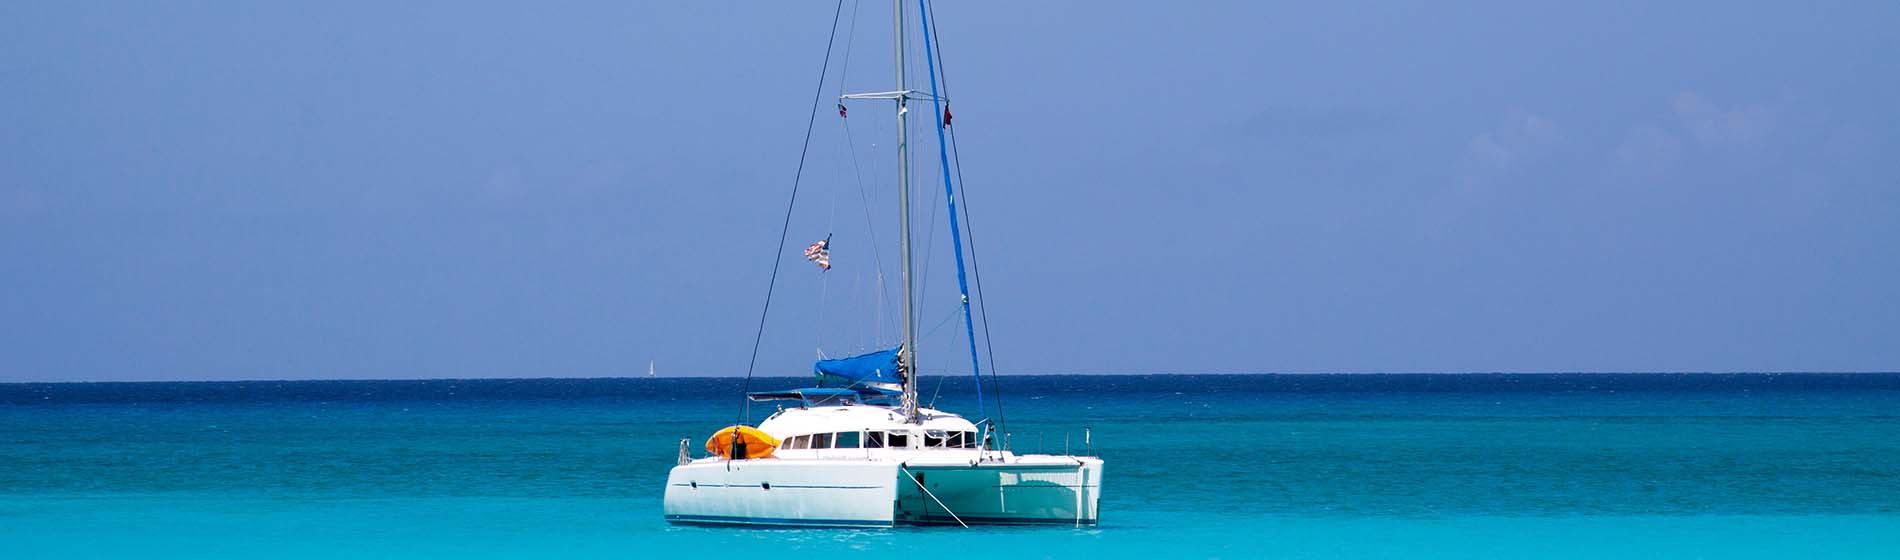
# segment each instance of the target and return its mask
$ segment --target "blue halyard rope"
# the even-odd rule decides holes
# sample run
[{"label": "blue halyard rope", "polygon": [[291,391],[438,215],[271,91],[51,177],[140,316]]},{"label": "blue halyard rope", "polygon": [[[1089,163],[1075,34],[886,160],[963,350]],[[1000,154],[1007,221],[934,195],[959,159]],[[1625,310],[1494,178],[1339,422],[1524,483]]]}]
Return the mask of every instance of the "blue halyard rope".
[{"label": "blue halyard rope", "polygon": [[929,22],[929,12],[924,0],[918,0],[920,23],[924,36],[926,63],[930,80],[933,111],[936,115],[939,144],[940,161],[945,189],[961,300],[961,310],[964,318],[976,387],[978,410],[986,421],[988,412],[984,402],[981,371],[970,306],[961,239],[947,146],[945,140],[943,113],[938,93],[937,76]]},{"label": "blue halyard rope", "polygon": [[[965,200],[962,210],[962,219],[969,232],[971,276],[975,287],[978,314],[984,319],[984,350],[991,366],[990,387],[997,402],[997,431],[1006,430],[1006,419],[998,374],[998,364],[994,356],[994,347],[990,334],[986,292],[982,280],[980,264],[980,250],[977,246],[974,223],[970,218],[967,202],[967,182],[966,189],[959,192],[959,200]],[[951,128],[948,133],[957,182],[965,182],[961,171],[961,160],[957,142],[957,131]],[[944,96],[948,95],[947,70],[943,68],[943,51],[940,44],[940,34],[936,34],[932,41],[936,51],[938,69],[942,75]],[[926,10],[934,20],[934,3],[926,3]]]}]

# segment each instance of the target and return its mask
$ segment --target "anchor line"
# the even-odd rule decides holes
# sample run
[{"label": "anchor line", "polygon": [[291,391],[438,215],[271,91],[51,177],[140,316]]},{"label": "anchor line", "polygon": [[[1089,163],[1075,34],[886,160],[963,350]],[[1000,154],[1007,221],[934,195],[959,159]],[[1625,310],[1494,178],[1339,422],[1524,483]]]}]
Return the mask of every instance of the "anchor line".
[{"label": "anchor line", "polygon": [[966,529],[970,527],[959,518],[953,511],[925,487],[919,479],[905,466],[900,464],[900,468],[917,486],[925,495],[929,497],[941,507],[961,526]]}]

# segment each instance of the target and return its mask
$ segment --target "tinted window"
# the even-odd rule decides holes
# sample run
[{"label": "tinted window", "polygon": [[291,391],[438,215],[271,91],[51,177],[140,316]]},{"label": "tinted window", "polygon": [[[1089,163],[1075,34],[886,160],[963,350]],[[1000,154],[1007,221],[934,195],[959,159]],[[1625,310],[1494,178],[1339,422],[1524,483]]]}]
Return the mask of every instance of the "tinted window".
[{"label": "tinted window", "polygon": [[808,436],[801,435],[792,437],[785,440],[782,447],[785,449],[804,449],[808,441]]},{"label": "tinted window", "polygon": [[979,447],[978,433],[971,431],[969,432],[963,432],[964,438],[962,447],[967,448],[975,448]]},{"label": "tinted window", "polygon": [[892,432],[888,434],[887,445],[893,448],[909,448],[908,435],[903,432]]},{"label": "tinted window", "polygon": [[844,432],[836,434],[835,448],[859,448],[861,432]]},{"label": "tinted window", "polygon": [[866,433],[866,437],[864,443],[864,448],[883,448],[885,441],[885,432],[872,431]]},{"label": "tinted window", "polygon": [[832,445],[832,434],[812,434],[810,449],[829,449]]},{"label": "tinted window", "polygon": [[964,432],[951,432],[947,434],[946,441],[946,447],[953,448],[959,448],[963,447],[964,436]]}]

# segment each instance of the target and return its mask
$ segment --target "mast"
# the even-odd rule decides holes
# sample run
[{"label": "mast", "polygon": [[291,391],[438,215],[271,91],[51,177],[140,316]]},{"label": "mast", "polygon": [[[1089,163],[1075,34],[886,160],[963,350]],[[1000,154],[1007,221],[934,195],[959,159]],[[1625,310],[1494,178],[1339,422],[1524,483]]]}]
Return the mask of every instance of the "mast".
[{"label": "mast", "polygon": [[915,357],[915,333],[910,214],[908,191],[909,174],[906,121],[908,94],[905,79],[905,37],[904,30],[905,0],[894,0],[894,17],[896,84],[896,115],[898,174],[897,186],[899,191],[902,281],[904,288],[903,319],[903,342],[900,352],[900,360],[906,369],[901,406],[906,420],[912,424],[918,421],[917,363]]}]

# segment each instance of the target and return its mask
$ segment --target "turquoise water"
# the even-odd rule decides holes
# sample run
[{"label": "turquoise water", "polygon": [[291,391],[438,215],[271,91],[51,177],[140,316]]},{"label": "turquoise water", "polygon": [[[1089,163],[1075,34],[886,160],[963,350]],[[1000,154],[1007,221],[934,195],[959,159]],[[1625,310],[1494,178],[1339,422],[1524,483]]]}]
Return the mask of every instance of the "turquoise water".
[{"label": "turquoise water", "polygon": [[[659,495],[681,437],[702,438],[737,414],[737,381],[716,379],[68,384],[0,384],[0,558],[143,557],[517,557],[522,556],[627,557],[736,551],[968,553],[994,557],[1449,558],[1529,557],[1900,558],[1900,375],[1077,376],[1004,378],[1005,412],[1017,451],[1061,450],[1065,432],[1079,453],[1083,426],[1093,428],[1092,450],[1107,460],[1100,526],[1089,528],[906,528],[868,531],[731,529],[670,526],[661,520]],[[946,381],[939,406],[969,407],[967,385]],[[759,387],[793,386],[798,380],[768,380]]]}]

